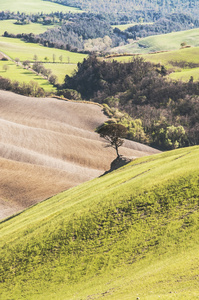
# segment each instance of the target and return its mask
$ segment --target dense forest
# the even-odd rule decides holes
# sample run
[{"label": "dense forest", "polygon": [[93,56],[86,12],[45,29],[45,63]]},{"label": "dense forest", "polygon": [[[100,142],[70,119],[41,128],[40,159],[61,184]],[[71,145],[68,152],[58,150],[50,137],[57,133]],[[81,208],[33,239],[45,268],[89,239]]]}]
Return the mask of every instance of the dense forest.
[{"label": "dense forest", "polygon": [[164,17],[162,17],[156,21],[152,24],[138,24],[128,28],[125,32],[126,36],[126,38],[134,39],[141,38],[153,35],[163,34],[185,30],[186,30],[199,27],[199,19],[194,18],[188,15],[186,15],[182,13],[172,13],[174,14],[167,15]]},{"label": "dense forest", "polygon": [[66,76],[64,85],[59,92],[60,95],[65,93],[69,89],[73,89],[80,93],[83,99],[91,100],[105,105],[105,112],[112,118],[111,121],[121,123],[128,127],[128,138],[141,142],[147,143],[160,149],[170,149],[182,146],[194,145],[199,143],[199,82],[194,82],[192,77],[187,84],[180,81],[171,81],[165,77],[166,71],[164,67],[159,65],[153,65],[139,57],[134,57],[131,62],[125,63],[101,61],[94,56],[90,56],[89,58],[78,64],[78,70],[72,77]]},{"label": "dense forest", "polygon": [[126,22],[131,21],[137,22],[140,17],[144,19],[145,22],[150,21],[154,21],[159,12],[161,14],[166,14],[174,12],[181,12],[191,14],[194,16],[199,12],[198,0],[153,0],[155,1],[147,0],[105,0],[107,1],[101,0],[50,0],[51,2],[55,2],[61,4],[70,6],[74,6],[86,11],[97,13],[103,13],[107,14],[107,12],[120,22],[122,21]]}]

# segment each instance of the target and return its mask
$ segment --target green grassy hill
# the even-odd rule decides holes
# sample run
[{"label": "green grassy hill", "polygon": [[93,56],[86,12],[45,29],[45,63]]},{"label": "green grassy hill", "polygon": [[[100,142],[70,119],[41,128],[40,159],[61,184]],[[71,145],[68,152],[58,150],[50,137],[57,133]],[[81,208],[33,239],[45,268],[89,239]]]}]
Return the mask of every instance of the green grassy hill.
[{"label": "green grassy hill", "polygon": [[[82,54],[59,49],[52,48],[48,48],[37,44],[29,43],[24,42],[19,39],[12,38],[0,37],[0,51],[9,56],[13,61],[15,58],[19,58],[21,63],[22,61],[29,60],[30,62],[34,62],[33,58],[36,54],[39,61],[45,63],[44,67],[51,69],[53,74],[57,75],[59,83],[63,83],[66,74],[71,75],[76,68],[78,62],[82,62],[87,55]],[[25,70],[21,67],[17,67],[13,62],[0,61],[0,76],[8,78],[12,80],[17,80],[21,82],[28,82],[32,80],[37,80],[38,83],[47,90],[53,90],[52,86],[45,80],[29,71]],[[2,68],[6,64],[10,66],[9,71],[4,72]],[[53,63],[53,57],[55,54],[55,63]],[[62,64],[60,61],[60,55],[62,58]],[[47,58],[47,65],[45,58]],[[32,78],[37,77],[38,79]],[[20,76],[16,76],[20,74]]]},{"label": "green grassy hill", "polygon": [[39,12],[48,13],[60,11],[65,12],[80,12],[80,10],[76,8],[72,7],[65,6],[48,1],[38,0],[7,0],[5,1],[1,1],[0,6],[0,11],[4,11],[8,10],[16,12],[18,11],[20,12],[31,13],[35,13]]},{"label": "green grassy hill", "polygon": [[55,27],[54,25],[44,25],[36,23],[32,23],[24,25],[17,25],[15,24],[16,20],[1,20],[0,23],[0,35],[3,35],[6,30],[9,33],[16,34],[25,33],[29,34],[28,33],[40,34],[43,33],[48,29]]},{"label": "green grassy hill", "polygon": [[[188,81],[190,78],[190,76],[194,76],[194,80],[199,80],[199,47],[193,47],[189,48],[186,48],[172,51],[160,52],[161,53],[142,54],[142,57],[147,61],[149,61],[156,64],[160,63],[160,64],[165,66],[169,72],[170,72],[169,77],[173,79],[180,79],[184,81]],[[122,56],[123,55],[119,56],[108,58],[112,60],[113,59],[122,62],[127,62],[131,60],[132,59],[132,55]],[[176,65],[175,66],[175,62],[179,63],[181,62],[185,62],[187,63],[187,67],[180,67]],[[193,67],[188,67],[188,64],[193,64]]]},{"label": "green grassy hill", "polygon": [[121,169],[73,188],[35,206],[14,217],[0,223],[1,236],[0,265],[1,299],[65,299],[112,299],[116,300],[127,299],[180,299],[198,299],[199,291],[198,282],[199,254],[198,233],[199,172],[198,161],[199,153],[199,147],[180,149],[135,160]]},{"label": "green grassy hill", "polygon": [[187,45],[194,46],[199,46],[199,30],[197,27],[196,29],[186,30],[187,31],[173,32],[168,34],[164,34],[146,37],[147,38],[142,38],[137,41],[133,41],[133,42],[124,46],[118,47],[112,50],[112,52],[116,52],[144,54],[152,52],[177,50],[181,47],[181,43],[185,42]]}]

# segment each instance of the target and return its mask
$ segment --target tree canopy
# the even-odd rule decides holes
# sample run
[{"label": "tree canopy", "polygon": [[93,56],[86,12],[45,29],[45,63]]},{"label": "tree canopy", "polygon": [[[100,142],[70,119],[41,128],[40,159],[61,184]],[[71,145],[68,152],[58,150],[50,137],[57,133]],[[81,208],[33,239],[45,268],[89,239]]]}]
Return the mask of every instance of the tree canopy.
[{"label": "tree canopy", "polygon": [[119,153],[118,148],[123,145],[124,141],[123,138],[125,138],[127,133],[127,128],[124,126],[120,124],[106,124],[104,125],[98,129],[97,128],[97,132],[101,135],[99,136],[102,137],[108,142],[107,147],[112,147],[116,150],[117,156],[118,157],[120,157]]}]

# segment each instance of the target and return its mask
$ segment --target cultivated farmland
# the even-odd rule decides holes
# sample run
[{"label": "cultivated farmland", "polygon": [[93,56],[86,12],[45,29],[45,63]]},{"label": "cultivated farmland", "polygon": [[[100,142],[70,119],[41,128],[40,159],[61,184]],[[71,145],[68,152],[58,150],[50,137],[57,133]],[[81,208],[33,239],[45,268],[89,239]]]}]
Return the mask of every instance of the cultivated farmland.
[{"label": "cultivated farmland", "polygon": [[[109,169],[111,161],[115,158],[114,148],[104,148],[104,143],[94,131],[96,127],[103,123],[106,118],[102,111],[101,107],[91,104],[77,103],[47,98],[43,99],[36,99],[13,94],[9,92],[1,91],[0,96],[1,124],[0,141],[0,151],[1,173],[0,177],[1,187],[0,191],[1,209],[1,218],[38,202],[80,183],[101,175],[104,171]],[[121,154],[132,158],[159,152],[151,148],[137,143],[127,141],[122,150]]]}]

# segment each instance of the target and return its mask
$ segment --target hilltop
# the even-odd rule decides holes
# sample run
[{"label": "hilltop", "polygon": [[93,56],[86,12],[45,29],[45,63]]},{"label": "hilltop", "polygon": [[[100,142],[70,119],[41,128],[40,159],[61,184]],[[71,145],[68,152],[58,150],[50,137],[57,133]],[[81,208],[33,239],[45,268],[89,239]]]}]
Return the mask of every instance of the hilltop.
[{"label": "hilltop", "polygon": [[[104,148],[104,141],[94,132],[97,127],[107,120],[100,106],[94,104],[71,102],[50,98],[34,98],[17,95],[10,92],[0,91],[0,108],[1,112],[0,121],[1,126],[0,139],[0,154],[1,172],[0,179],[1,183],[0,196],[1,218],[5,217],[62,191],[86,181],[99,176],[109,169],[111,161],[116,157],[113,149]],[[142,156],[158,152],[149,147],[128,140],[122,149],[121,154],[131,158]]]},{"label": "hilltop", "polygon": [[101,298],[118,300],[125,299],[177,299],[181,300],[198,299],[198,269],[199,265],[198,256],[198,207],[199,191],[198,187],[199,171],[198,164],[199,146],[172,151],[137,159],[116,171],[73,188],[37,205],[10,219],[0,224],[1,236],[1,283],[2,299],[64,299],[77,300]]}]

